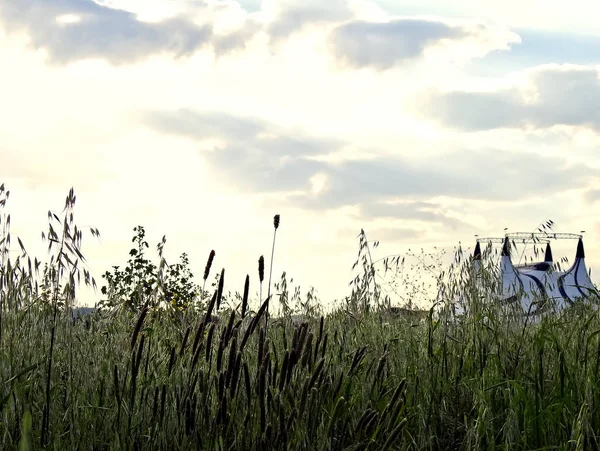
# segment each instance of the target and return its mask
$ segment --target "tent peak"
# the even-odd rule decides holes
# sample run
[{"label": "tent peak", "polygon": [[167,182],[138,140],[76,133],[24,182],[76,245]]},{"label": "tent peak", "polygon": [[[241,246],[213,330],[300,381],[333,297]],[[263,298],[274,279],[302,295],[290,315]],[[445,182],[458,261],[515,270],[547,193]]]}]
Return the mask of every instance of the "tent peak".
[{"label": "tent peak", "polygon": [[507,236],[504,240],[504,242],[502,250],[502,256],[506,256],[510,257],[510,242],[508,237]]},{"label": "tent peak", "polygon": [[553,257],[550,243],[548,242],[546,246],[545,254],[545,258],[544,261],[547,262],[553,262]]},{"label": "tent peak", "polygon": [[474,250],[473,257],[474,260],[481,260],[481,249],[480,244],[481,243],[477,242]]},{"label": "tent peak", "polygon": [[581,259],[585,258],[585,253],[584,249],[583,242],[582,238],[579,238],[577,249],[576,258],[581,258]]}]

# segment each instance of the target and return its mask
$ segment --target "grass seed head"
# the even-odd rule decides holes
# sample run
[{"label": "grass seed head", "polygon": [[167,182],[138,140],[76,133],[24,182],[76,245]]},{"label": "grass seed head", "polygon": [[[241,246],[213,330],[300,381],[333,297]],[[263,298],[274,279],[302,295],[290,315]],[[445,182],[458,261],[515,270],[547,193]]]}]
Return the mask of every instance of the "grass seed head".
[{"label": "grass seed head", "polygon": [[242,318],[245,318],[247,310],[248,305],[249,289],[249,276],[247,275],[245,280],[243,296],[242,300],[241,313]]},{"label": "grass seed head", "polygon": [[205,282],[208,278],[210,271],[215,255],[216,254],[214,250],[211,250],[206,264],[203,277],[203,278]]},{"label": "grass seed head", "polygon": [[259,258],[258,265],[259,281],[262,283],[264,280],[264,256],[261,255]]},{"label": "grass seed head", "polygon": [[224,273],[225,269],[223,268],[220,275],[217,293],[217,298],[216,302],[217,310],[221,307],[220,306],[222,299],[224,287]]}]

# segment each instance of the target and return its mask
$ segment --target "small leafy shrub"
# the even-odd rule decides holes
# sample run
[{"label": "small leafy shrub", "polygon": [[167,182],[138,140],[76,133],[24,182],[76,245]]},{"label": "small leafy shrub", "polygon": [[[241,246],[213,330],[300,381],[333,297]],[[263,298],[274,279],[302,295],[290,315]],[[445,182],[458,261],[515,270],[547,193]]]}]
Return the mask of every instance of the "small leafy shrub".
[{"label": "small leafy shrub", "polygon": [[106,271],[103,276],[107,283],[101,289],[102,294],[107,297],[101,302],[101,307],[110,308],[121,306],[132,311],[138,311],[147,306],[155,307],[163,302],[177,309],[185,309],[192,305],[201,292],[200,287],[193,282],[193,275],[189,267],[189,259],[186,253],[181,254],[179,263],[168,265],[162,256],[162,250],[166,241],[165,237],[157,246],[160,262],[158,266],[146,257],[145,251],[149,248],[144,227],[139,225],[132,230],[136,233],[131,240],[137,245],[128,252],[130,257],[124,270],[121,270],[119,266],[114,266],[112,272]]}]

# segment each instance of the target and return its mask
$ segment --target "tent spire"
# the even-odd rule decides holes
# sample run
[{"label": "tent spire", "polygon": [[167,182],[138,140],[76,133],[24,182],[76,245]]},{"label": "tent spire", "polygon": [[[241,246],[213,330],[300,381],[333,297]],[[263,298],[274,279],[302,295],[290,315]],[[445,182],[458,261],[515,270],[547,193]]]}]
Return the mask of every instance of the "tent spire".
[{"label": "tent spire", "polygon": [[545,252],[545,257],[544,261],[547,262],[553,262],[553,259],[551,247],[549,242],[548,241]]},{"label": "tent spire", "polygon": [[505,237],[505,238],[502,250],[502,256],[506,256],[510,257],[510,242],[508,237]]},{"label": "tent spire", "polygon": [[582,238],[580,238],[578,242],[576,257],[576,259],[580,258],[583,259],[585,258],[585,254],[584,249]]},{"label": "tent spire", "polygon": [[481,260],[481,251],[480,244],[481,243],[477,242],[474,250],[473,257],[474,260]]}]

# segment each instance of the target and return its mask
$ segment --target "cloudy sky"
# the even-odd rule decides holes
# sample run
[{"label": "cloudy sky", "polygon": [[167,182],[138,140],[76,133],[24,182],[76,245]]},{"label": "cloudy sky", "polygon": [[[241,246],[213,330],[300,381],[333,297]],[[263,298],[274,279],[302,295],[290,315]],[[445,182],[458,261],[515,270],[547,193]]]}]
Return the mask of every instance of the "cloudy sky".
[{"label": "cloudy sky", "polygon": [[[305,289],[314,284],[324,301],[346,296],[361,227],[380,244],[376,257],[417,249],[450,248],[459,242],[471,248],[474,235],[500,235],[505,227],[513,231],[530,231],[549,218],[564,232],[585,231],[589,265],[600,265],[599,174],[600,114],[600,36],[597,32],[598,7],[585,0],[557,1],[335,0],[4,0],[0,2],[0,140],[1,179],[11,191],[12,232],[21,236],[29,250],[43,257],[41,238],[48,208],[60,211],[70,186],[76,188],[78,224],[99,227],[103,241],[85,240],[84,251],[97,278],[112,265],[125,263],[134,225],[144,224],[153,245],[166,233],[169,260],[186,251],[199,277],[210,249],[216,249],[215,267],[226,267],[228,289],[241,291],[245,274],[250,272],[256,289],[257,256],[270,254],[273,214],[281,214],[274,279],[285,270]],[[565,247],[571,260],[574,246]]]}]

